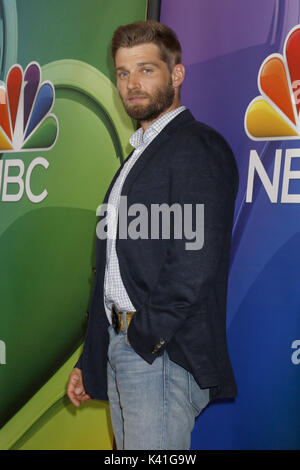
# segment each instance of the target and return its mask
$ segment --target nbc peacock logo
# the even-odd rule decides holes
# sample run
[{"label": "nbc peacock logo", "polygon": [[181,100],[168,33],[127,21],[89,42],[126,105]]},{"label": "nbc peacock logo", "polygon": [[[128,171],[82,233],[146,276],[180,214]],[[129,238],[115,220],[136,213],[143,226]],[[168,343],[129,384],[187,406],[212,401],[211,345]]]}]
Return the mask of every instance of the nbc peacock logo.
[{"label": "nbc peacock logo", "polygon": [[272,54],[265,59],[260,68],[258,76],[258,86],[261,96],[256,97],[249,105],[245,113],[244,128],[249,138],[256,141],[277,140],[300,139],[300,120],[299,116],[300,108],[300,25],[296,25],[289,33],[284,43],[283,54]]},{"label": "nbc peacock logo", "polygon": [[29,63],[24,73],[22,67],[18,64],[14,65],[9,69],[6,80],[6,84],[0,81],[0,153],[33,151],[44,150],[50,150],[55,145],[58,135],[58,121],[56,116],[50,113],[54,103],[55,96],[55,92],[53,84],[47,80],[41,83],[41,70],[40,65],[36,62]]}]

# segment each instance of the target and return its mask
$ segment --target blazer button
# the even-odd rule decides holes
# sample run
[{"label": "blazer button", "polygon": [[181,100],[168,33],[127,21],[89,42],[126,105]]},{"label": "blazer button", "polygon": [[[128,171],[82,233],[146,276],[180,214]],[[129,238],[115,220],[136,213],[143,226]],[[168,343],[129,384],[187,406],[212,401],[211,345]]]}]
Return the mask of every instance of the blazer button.
[{"label": "blazer button", "polygon": [[158,343],[153,347],[152,354],[156,354],[164,343],[165,343],[165,339],[164,341],[161,337],[159,340],[159,343]]}]

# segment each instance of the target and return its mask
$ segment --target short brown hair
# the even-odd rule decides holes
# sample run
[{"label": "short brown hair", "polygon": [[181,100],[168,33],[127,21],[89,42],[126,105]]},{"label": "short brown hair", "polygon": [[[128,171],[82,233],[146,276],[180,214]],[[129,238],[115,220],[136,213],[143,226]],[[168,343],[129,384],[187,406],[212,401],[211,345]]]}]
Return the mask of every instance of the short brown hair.
[{"label": "short brown hair", "polygon": [[153,43],[158,46],[160,53],[161,60],[167,63],[170,73],[176,64],[181,63],[181,56],[182,52],[180,43],[174,31],[164,24],[154,20],[148,20],[146,21],[139,21],[126,25],[122,25],[116,29],[113,35],[111,43],[111,51],[114,62],[116,53],[120,47],[131,47],[145,43]]}]

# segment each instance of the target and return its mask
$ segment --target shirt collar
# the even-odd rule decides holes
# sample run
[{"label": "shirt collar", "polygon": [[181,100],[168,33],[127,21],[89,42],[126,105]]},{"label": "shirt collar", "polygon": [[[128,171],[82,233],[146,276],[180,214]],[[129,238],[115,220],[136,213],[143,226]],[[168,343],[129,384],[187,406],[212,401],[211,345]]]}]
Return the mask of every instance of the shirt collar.
[{"label": "shirt collar", "polygon": [[136,130],[131,136],[129,140],[130,144],[136,149],[142,146],[149,144],[159,133],[175,116],[186,109],[185,105],[170,111],[155,121],[147,128],[145,132],[144,132],[142,127]]}]

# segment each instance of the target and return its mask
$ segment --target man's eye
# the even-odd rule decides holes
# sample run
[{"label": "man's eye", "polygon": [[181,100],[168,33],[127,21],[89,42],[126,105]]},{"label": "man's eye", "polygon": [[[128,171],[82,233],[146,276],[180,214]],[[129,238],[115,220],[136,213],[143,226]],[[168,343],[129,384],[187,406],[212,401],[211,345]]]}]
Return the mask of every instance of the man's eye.
[{"label": "man's eye", "polygon": [[152,72],[152,69],[145,68],[144,71],[144,73],[145,71],[147,75],[148,74]]},{"label": "man's eye", "polygon": [[121,72],[120,74],[119,72],[119,77],[122,78],[124,78],[126,76],[126,72]]}]

